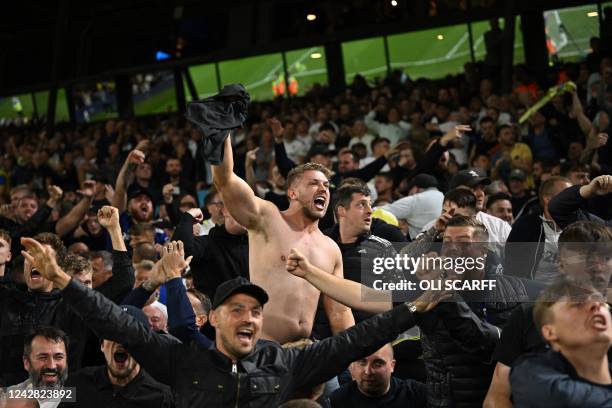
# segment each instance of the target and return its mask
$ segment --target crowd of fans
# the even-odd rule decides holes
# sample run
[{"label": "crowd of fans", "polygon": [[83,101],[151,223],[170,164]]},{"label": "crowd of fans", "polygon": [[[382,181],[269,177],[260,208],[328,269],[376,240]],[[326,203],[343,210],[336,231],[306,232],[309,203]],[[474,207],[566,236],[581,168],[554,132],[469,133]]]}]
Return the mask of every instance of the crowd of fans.
[{"label": "crowd of fans", "polygon": [[[201,154],[202,135],[193,124],[178,115],[119,120],[81,126],[59,125],[51,135],[33,125],[0,129],[0,386],[7,387],[0,406],[151,407],[192,406],[376,407],[423,406],[531,406],[612,407],[610,292],[612,287],[612,147],[607,138],[612,112],[612,60],[595,48],[584,63],[559,65],[536,81],[524,66],[515,67],[513,92],[501,95],[497,81],[484,77],[478,66],[468,66],[465,74],[438,81],[412,80],[397,71],[373,85],[360,76],[339,96],[317,86],[307,96],[252,104],[244,127],[230,132],[222,164],[212,166]],[[458,256],[468,251],[486,258],[485,266],[462,280],[496,279],[495,290],[426,291],[399,301],[394,293],[374,289],[373,259],[400,254]],[[76,403],[61,403],[56,397],[21,400],[17,392],[42,388],[75,387]],[[577,90],[557,96],[521,124],[518,119],[552,87],[571,79]],[[397,270],[384,273],[385,282],[450,278],[426,269],[411,277]]]}]

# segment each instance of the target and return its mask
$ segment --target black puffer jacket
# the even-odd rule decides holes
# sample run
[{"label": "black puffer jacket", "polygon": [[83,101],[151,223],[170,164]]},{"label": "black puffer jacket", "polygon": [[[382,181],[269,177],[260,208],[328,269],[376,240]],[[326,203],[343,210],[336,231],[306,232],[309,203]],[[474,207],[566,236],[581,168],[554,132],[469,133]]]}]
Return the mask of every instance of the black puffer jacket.
[{"label": "black puffer jacket", "polygon": [[422,332],[421,339],[427,375],[428,397],[428,407],[481,407],[489,387],[495,364],[490,358],[501,333],[500,329],[508,318],[514,308],[531,297],[540,286],[530,281],[500,274],[502,268],[495,264],[488,264],[486,279],[496,279],[496,289],[492,291],[463,293],[455,302],[443,302],[430,312],[420,317],[418,323]]},{"label": "black puffer jacket", "polygon": [[98,336],[126,345],[130,353],[153,378],[170,386],[173,391],[176,405],[180,407],[275,407],[290,398],[296,389],[311,387],[323,383],[345,369],[349,363],[372,353],[415,324],[415,319],[406,306],[401,305],[388,312],[373,317],[335,336],[309,346],[302,350],[281,348],[276,342],[260,341],[252,353],[235,363],[215,349],[205,350],[181,344],[176,339],[154,333],[101,295],[72,280],[62,292],[64,299]]},{"label": "black puffer jacket", "polygon": [[24,336],[34,328],[41,325],[58,327],[66,332],[70,337],[69,356],[69,367],[76,370],[80,367],[86,333],[85,327],[81,320],[69,310],[63,302],[59,291],[55,290],[49,293],[43,293],[29,292],[5,285],[0,285],[0,383],[6,386],[13,385],[24,381],[27,377],[27,373],[23,367],[23,348]]}]

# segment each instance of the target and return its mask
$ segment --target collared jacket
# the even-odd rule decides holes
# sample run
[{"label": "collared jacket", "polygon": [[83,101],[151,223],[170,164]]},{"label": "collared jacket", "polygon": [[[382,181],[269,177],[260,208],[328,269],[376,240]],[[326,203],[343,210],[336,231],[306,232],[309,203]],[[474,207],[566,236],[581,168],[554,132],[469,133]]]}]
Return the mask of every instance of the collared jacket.
[{"label": "collared jacket", "polygon": [[259,341],[251,354],[235,362],[215,349],[203,350],[195,346],[183,345],[176,339],[154,333],[101,295],[82,286],[79,282],[72,280],[62,293],[65,300],[100,337],[123,344],[140,365],[157,380],[170,386],[173,391],[175,402],[179,407],[274,407],[289,399],[295,390],[314,386],[325,382],[345,369],[349,363],[372,353],[415,324],[415,319],[404,304],[388,312],[373,317],[335,336],[301,349],[284,349],[274,342]]}]

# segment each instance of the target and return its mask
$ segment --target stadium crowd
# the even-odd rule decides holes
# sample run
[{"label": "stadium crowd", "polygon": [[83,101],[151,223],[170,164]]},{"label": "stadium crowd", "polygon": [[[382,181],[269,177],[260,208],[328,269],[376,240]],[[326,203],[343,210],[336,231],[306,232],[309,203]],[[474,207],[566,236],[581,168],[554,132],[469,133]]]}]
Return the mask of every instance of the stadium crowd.
[{"label": "stadium crowd", "polygon": [[[52,135],[34,125],[0,127],[0,386],[6,387],[0,406],[167,407],[223,406],[276,407],[482,407],[612,407],[611,359],[612,327],[609,304],[612,298],[612,143],[607,143],[612,107],[612,60],[595,47],[585,62],[558,65],[536,81],[524,65],[515,68],[513,92],[501,95],[496,79],[486,78],[483,66],[467,65],[465,74],[438,81],[413,80],[397,71],[373,84],[360,76],[339,96],[317,85],[304,97],[252,103],[245,124],[220,142],[221,161],[205,160],[199,128],[181,116],[167,115],[76,126],[59,125]],[[373,289],[375,258],[397,256],[482,256],[486,264],[470,273],[453,275],[463,281],[496,280],[495,290],[425,290],[403,295]],[[399,268],[383,273],[385,282],[450,279],[434,267],[407,277]],[[519,119],[553,86],[572,80],[577,89],[553,95],[549,103],[521,123]],[[25,400],[28,391],[56,389],[74,387],[76,402],[64,402],[49,393]]]}]

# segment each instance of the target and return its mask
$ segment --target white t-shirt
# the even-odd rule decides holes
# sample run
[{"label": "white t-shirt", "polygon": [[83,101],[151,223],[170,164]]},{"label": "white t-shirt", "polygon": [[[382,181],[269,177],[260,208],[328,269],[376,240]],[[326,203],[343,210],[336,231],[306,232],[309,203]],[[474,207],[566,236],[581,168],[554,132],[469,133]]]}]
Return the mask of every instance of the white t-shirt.
[{"label": "white t-shirt", "polygon": [[442,210],[442,206],[444,195],[434,187],[410,196],[404,197],[382,207],[381,208],[388,211],[398,219],[404,219],[408,222],[409,228],[409,233],[412,238],[415,238],[425,225],[438,218]]}]

